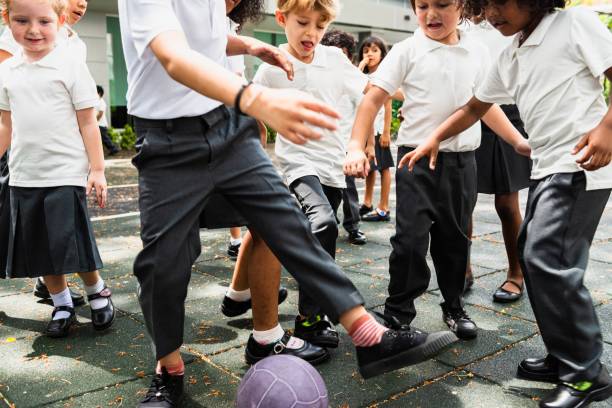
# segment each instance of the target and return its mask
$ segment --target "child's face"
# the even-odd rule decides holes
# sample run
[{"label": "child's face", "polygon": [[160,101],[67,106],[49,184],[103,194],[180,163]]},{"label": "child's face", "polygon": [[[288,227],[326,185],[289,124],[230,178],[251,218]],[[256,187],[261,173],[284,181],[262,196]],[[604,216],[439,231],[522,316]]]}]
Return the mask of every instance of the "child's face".
[{"label": "child's face", "polygon": [[304,62],[311,62],[314,56],[315,47],[319,44],[329,24],[323,17],[320,12],[312,10],[308,11],[292,12],[284,14],[277,10],[276,17],[278,24],[285,29],[285,33],[288,41],[290,53],[298,59]]},{"label": "child's face", "polygon": [[232,12],[241,2],[241,0],[225,0],[226,8],[226,14],[228,14]]},{"label": "child's face", "polygon": [[447,44],[454,44],[458,42],[457,26],[461,18],[462,9],[455,0],[416,0],[415,5],[415,10],[419,26],[426,36],[433,40]]},{"label": "child's face", "polygon": [[532,16],[530,10],[526,8],[519,7],[516,0],[508,0],[503,2],[499,1],[489,1],[485,9],[485,17],[489,23],[505,36],[511,36],[527,28],[532,21]]},{"label": "child's face", "polygon": [[65,17],[57,15],[50,2],[46,0],[12,0],[10,9],[5,17],[15,40],[23,49],[25,54],[31,58],[42,58],[54,48],[59,27],[63,24]]},{"label": "child's face", "polygon": [[382,52],[380,48],[375,44],[370,44],[363,47],[363,58],[368,60],[367,65],[369,69],[377,68],[381,61],[382,57]]},{"label": "child's face", "polygon": [[86,12],[88,4],[88,0],[68,0],[68,6],[66,12],[66,20],[68,24],[72,26],[77,23],[82,19]]}]

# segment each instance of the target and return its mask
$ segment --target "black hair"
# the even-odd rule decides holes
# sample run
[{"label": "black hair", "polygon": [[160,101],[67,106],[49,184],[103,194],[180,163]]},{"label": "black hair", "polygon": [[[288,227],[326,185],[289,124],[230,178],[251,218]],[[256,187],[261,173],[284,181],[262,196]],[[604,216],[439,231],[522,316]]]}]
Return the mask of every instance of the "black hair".
[{"label": "black hair", "polygon": [[98,85],[96,85],[98,95],[102,97],[103,95],[104,97],[104,88],[102,86]]},{"label": "black hair", "polygon": [[351,34],[337,29],[333,29],[326,32],[321,41],[321,45],[332,46],[337,47],[342,49],[343,48],[347,50],[349,59],[352,60],[355,47],[356,43],[355,38]]},{"label": "black hair", "polygon": [[[516,0],[518,7],[531,9],[530,10],[534,16],[552,13],[556,9],[560,9],[565,8],[567,1],[565,0]],[[501,5],[505,4],[508,0],[465,0],[465,15],[471,17],[482,16],[487,5],[491,3]]]},{"label": "black hair", "polygon": [[[374,36],[370,36],[363,41],[360,46],[358,55],[359,61],[363,60],[363,54],[365,46],[369,47],[375,44],[381,51],[381,62],[385,57],[388,51],[387,46],[381,38]],[[364,73],[370,73],[367,65],[364,70]]]},{"label": "black hair", "polygon": [[257,23],[261,21],[264,17],[264,12],[265,0],[242,0],[228,15],[229,18],[241,26],[247,22]]}]

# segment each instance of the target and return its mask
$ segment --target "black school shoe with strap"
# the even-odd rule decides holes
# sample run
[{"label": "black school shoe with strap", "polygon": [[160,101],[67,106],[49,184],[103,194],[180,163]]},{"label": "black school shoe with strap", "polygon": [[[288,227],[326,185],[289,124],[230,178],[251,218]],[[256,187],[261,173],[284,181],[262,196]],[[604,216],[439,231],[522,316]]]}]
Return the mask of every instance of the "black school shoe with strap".
[{"label": "black school shoe with strap", "polygon": [[[227,317],[235,317],[243,314],[247,312],[252,306],[251,298],[245,301],[236,301],[232,299],[225,295],[220,308],[222,313]],[[286,299],[288,295],[288,290],[284,287],[280,287],[278,293],[278,305],[282,304]]]},{"label": "black school shoe with strap", "polygon": [[294,335],[299,338],[307,341],[310,343],[320,347],[331,348],[337,348],[339,343],[339,336],[328,317],[324,315],[316,315],[309,318],[301,320],[299,316],[296,317]]},{"label": "black school shoe with strap", "polygon": [[588,406],[593,402],[606,400],[612,396],[612,380],[605,366],[602,366],[599,375],[594,380],[575,383],[561,383],[550,393],[541,400],[539,406],[541,408],[579,408]]},{"label": "black school shoe with strap", "polygon": [[[34,290],[34,296],[46,300],[51,300],[51,295],[41,278],[37,278]],[[69,289],[70,293],[74,307],[84,306],[85,302],[83,295],[74,291],[70,287]]]},{"label": "black school shoe with strap", "polygon": [[375,312],[375,314],[382,318],[389,330],[384,333],[380,343],[370,347],[356,347],[357,360],[360,373],[364,379],[370,378],[408,366],[417,364],[427,360],[436,355],[444,348],[458,340],[456,336],[450,331],[427,333],[414,329],[407,325],[403,325],[395,318]]},{"label": "black school shoe with strap", "polygon": [[138,406],[140,408],[169,408],[180,407],[183,397],[183,386],[184,376],[169,375],[165,367],[162,367],[162,374],[157,374],[154,376],[150,386],[144,398],[140,402]]},{"label": "black school shoe with strap", "polygon": [[112,294],[110,289],[108,287],[104,287],[104,289],[100,292],[92,295],[88,295],[88,301],[90,302],[95,299],[106,298],[108,302],[106,306],[100,309],[91,309],[91,318],[94,329],[99,331],[107,329],[113,324],[116,315],[116,311],[113,304],[111,297]]},{"label": "black school shoe with strap", "polygon": [[[74,307],[64,306],[55,307],[52,313],[52,319],[48,324],[45,330],[45,334],[49,337],[56,338],[62,338],[68,336],[71,326],[77,322],[76,315]],[[70,313],[70,316],[67,318],[53,320],[53,317],[60,311],[64,311]]]},{"label": "black school shoe with strap", "polygon": [[266,345],[262,345],[255,340],[251,333],[245,351],[245,359],[248,364],[254,364],[262,360],[267,357],[280,354],[285,355],[291,355],[300,358],[313,365],[317,365],[326,361],[330,358],[329,352],[324,348],[312,344],[302,339],[297,339],[304,341],[300,348],[295,345],[295,337],[293,337],[287,331],[279,341]]}]

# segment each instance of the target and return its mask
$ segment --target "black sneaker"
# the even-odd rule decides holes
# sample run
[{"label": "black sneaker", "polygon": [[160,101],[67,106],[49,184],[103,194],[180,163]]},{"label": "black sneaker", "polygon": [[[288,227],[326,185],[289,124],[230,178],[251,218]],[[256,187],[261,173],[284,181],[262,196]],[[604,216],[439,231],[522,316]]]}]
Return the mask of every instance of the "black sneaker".
[{"label": "black sneaker", "polygon": [[227,255],[233,260],[237,260],[238,255],[241,244],[242,243],[240,243],[236,245],[232,245],[231,242],[228,244]]},{"label": "black sneaker", "polygon": [[[247,312],[252,306],[251,299],[244,301],[236,301],[232,299],[227,296],[224,296],[222,303],[220,307],[223,314],[228,317],[235,317],[243,314]],[[280,287],[278,293],[278,303],[279,305],[285,301],[288,295],[288,290],[284,287]]]},{"label": "black sneaker", "polygon": [[443,319],[452,332],[456,334],[458,338],[463,340],[472,339],[477,337],[477,327],[473,320],[471,320],[464,308],[455,310],[446,309],[442,304]]},{"label": "black sneaker", "polygon": [[[34,292],[34,296],[46,300],[51,300],[51,296],[48,289],[44,283],[41,278],[37,278],[35,287]],[[73,306],[76,307],[81,306],[85,304],[84,296],[76,292],[69,288],[70,294],[73,302]]]},{"label": "black sneaker", "polygon": [[362,216],[369,213],[373,210],[373,207],[371,206],[367,206],[362,204],[359,210],[359,215]]},{"label": "black sneaker", "polygon": [[165,367],[162,367],[162,374],[156,374],[153,378],[150,386],[144,398],[140,402],[138,407],[149,408],[166,408],[179,407],[183,397],[183,382],[184,376],[169,375]]},{"label": "black sneaker", "polygon": [[348,233],[348,237],[349,243],[353,244],[354,245],[364,245],[367,243],[367,239],[365,235],[362,231],[358,230],[357,231],[353,231]]},{"label": "black sneaker", "polygon": [[437,354],[445,347],[457,341],[457,337],[451,331],[437,332],[429,334],[413,329],[406,325],[401,325],[397,319],[377,313],[376,314],[385,320],[385,325],[390,328],[383,336],[379,344],[369,347],[356,347],[357,360],[360,373],[365,380],[406,366],[417,364],[427,360]]},{"label": "black sneaker", "polygon": [[612,396],[612,381],[605,366],[602,366],[598,377],[590,381],[586,381],[575,383],[561,383],[551,392],[540,401],[539,408],[576,408],[589,406],[591,402],[604,401]]},{"label": "black sneaker", "polygon": [[245,359],[248,364],[254,364],[263,359],[269,356],[280,354],[291,355],[302,359],[313,365],[319,364],[329,359],[330,355],[326,349],[312,344],[304,340],[292,336],[286,331],[284,336],[276,342],[266,345],[259,344],[254,338],[252,334],[249,338],[245,351]]},{"label": "black sneaker", "polygon": [[295,328],[294,335],[311,343],[318,346],[328,348],[338,348],[339,336],[328,317],[324,315],[317,315],[301,321],[297,315],[295,322]]}]

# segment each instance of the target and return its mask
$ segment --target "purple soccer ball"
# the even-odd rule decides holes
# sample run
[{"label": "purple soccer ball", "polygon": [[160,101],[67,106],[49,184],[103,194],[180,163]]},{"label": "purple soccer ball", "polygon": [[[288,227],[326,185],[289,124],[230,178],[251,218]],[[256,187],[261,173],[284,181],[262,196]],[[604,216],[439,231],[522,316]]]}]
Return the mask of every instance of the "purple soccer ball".
[{"label": "purple soccer ball", "polygon": [[301,359],[293,356],[283,355],[276,355],[264,359],[251,367],[247,372],[242,380],[238,389],[236,403],[237,408],[328,408],[328,395],[324,380],[313,366]]}]

